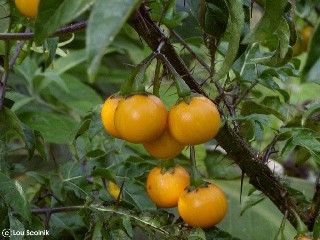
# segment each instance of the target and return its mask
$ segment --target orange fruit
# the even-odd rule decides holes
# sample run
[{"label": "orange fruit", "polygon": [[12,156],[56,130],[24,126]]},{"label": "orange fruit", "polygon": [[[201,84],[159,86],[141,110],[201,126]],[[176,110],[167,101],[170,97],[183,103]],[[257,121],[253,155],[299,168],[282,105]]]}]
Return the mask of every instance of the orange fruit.
[{"label": "orange fruit", "polygon": [[162,207],[169,208],[177,206],[179,197],[184,190],[190,183],[190,177],[188,172],[184,168],[180,166],[176,166],[173,170],[169,170],[164,172],[163,173],[161,167],[156,167],[152,169],[148,175],[146,185],[147,193],[150,198],[157,206]]},{"label": "orange fruit", "polygon": [[169,113],[168,118],[168,124],[170,133],[176,140],[182,144],[187,145],[195,145],[207,142],[211,139],[218,133],[220,126],[220,115],[215,105],[212,101],[207,98],[202,96],[192,97],[189,104],[183,101],[172,107]]},{"label": "orange fruit", "polygon": [[133,143],[143,143],[152,141],[160,137],[163,132],[165,131],[167,119],[167,111],[164,105],[161,100],[157,97],[153,95],[144,95],[141,94],[137,95],[133,95],[126,98],[120,102],[115,112],[114,119],[115,127],[117,131],[123,139]]},{"label": "orange fruit", "polygon": [[111,135],[117,138],[121,138],[120,134],[118,132],[115,127],[114,121],[114,117],[115,111],[120,101],[124,99],[123,98],[118,96],[113,95],[106,99],[101,110],[101,117],[102,123],[106,131]]},{"label": "orange fruit", "polygon": [[191,191],[187,189],[180,195],[178,203],[178,210],[181,217],[186,223],[193,227],[197,227],[206,228],[211,227],[215,225],[221,221],[225,217],[227,210],[227,200],[224,194],[221,189],[214,184],[210,184],[205,187],[199,187]]}]

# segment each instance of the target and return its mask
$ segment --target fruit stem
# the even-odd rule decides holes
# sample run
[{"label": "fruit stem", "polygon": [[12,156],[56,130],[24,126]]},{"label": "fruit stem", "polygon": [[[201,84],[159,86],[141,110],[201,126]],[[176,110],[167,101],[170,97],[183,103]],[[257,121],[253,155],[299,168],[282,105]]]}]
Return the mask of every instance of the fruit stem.
[{"label": "fruit stem", "polygon": [[160,53],[156,51],[151,54],[135,67],[129,78],[125,81],[123,83],[121,86],[120,91],[120,95],[125,96],[126,96],[133,93],[138,93],[143,92],[145,91],[144,80],[144,74],[146,70],[146,69],[150,64],[153,59]]},{"label": "fruit stem", "polygon": [[160,96],[160,79],[161,65],[160,61],[157,59],[156,67],[155,72],[153,88],[153,94],[158,97]]},{"label": "fruit stem", "polygon": [[160,53],[159,56],[160,58],[169,69],[173,76],[177,90],[177,93],[179,97],[185,100],[188,105],[190,101],[191,91],[189,87],[171,64],[166,57],[166,56]]},{"label": "fruit stem", "polygon": [[161,171],[163,174],[168,171],[170,171],[170,169],[174,169],[175,165],[174,160],[172,159],[170,160],[165,160],[161,161],[160,167],[161,165]]},{"label": "fruit stem", "polygon": [[195,153],[195,151],[194,146],[190,146],[190,151],[191,169],[191,174],[190,178],[191,186],[196,187],[198,187],[204,184],[203,178],[202,177],[196,166]]}]

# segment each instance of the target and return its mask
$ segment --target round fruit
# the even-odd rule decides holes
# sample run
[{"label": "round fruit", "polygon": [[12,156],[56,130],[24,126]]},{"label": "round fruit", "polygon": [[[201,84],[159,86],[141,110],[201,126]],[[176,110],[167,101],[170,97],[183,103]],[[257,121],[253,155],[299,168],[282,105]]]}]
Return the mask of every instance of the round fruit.
[{"label": "round fruit", "polygon": [[157,139],[151,142],[145,143],[143,145],[144,147],[150,155],[156,158],[161,159],[169,159],[173,158],[179,154],[183,149],[185,146],[176,141],[171,135],[168,129],[166,129],[162,135]]},{"label": "round fruit", "polygon": [[137,143],[143,143],[155,140],[155,139],[159,138],[164,131],[166,127],[167,119],[167,112],[165,107],[161,100],[157,97],[153,95],[133,95],[126,98],[120,102],[115,112],[114,120],[116,129],[122,138],[130,142]]},{"label": "round fruit", "polygon": [[15,0],[15,4],[18,9],[21,13],[27,17],[32,18],[30,19],[35,19],[37,16],[38,12],[39,2],[41,0]]},{"label": "round fruit", "polygon": [[197,227],[206,228],[214,226],[222,220],[226,214],[227,210],[227,201],[225,196],[223,192],[214,184],[210,184],[206,187],[199,187],[194,190],[190,191],[187,189],[181,194],[178,203],[178,210],[181,217],[186,223],[193,227]]},{"label": "round fruit", "polygon": [[120,101],[124,99],[122,97],[114,96],[110,96],[110,97],[106,99],[101,110],[101,117],[102,123],[106,131],[111,135],[118,138],[121,138],[119,133],[118,132],[115,127],[114,121],[114,117],[115,111]]},{"label": "round fruit", "polygon": [[215,105],[212,101],[205,97],[201,96],[197,97],[192,97],[190,102],[188,105],[186,102],[182,101],[178,104],[172,107],[169,113],[168,119],[169,125],[169,130],[171,134],[176,140],[182,144],[187,145],[195,145],[203,143],[208,141],[214,137],[218,133],[220,126],[220,115]]},{"label": "round fruit", "polygon": [[177,206],[179,197],[184,190],[190,183],[190,177],[188,173],[184,168],[180,166],[176,166],[172,171],[170,170],[163,172],[160,167],[156,167],[152,169],[148,175],[147,180],[146,186],[147,190],[147,193],[150,198],[156,205],[160,207],[164,207],[168,208]]},{"label": "round fruit", "polygon": [[311,238],[304,236],[297,237],[299,236],[297,236],[293,239],[296,240],[311,240]]}]

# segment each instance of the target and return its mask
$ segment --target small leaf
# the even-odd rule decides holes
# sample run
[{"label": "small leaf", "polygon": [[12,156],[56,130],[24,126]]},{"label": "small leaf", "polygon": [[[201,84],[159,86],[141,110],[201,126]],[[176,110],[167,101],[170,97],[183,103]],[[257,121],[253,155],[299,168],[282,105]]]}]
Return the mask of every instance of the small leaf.
[{"label": "small leaf", "polygon": [[13,211],[15,211],[25,219],[28,220],[30,219],[30,207],[25,195],[25,194],[21,186],[18,181],[14,181],[4,174],[4,173],[0,172],[0,194],[1,198],[5,203],[7,205],[11,207]]},{"label": "small leaf", "polygon": [[87,39],[86,43],[87,57],[89,62],[88,73],[89,78],[89,82],[93,82],[99,67],[101,59],[104,54],[107,47],[113,40],[130,15],[135,9],[137,5],[142,1],[138,0],[96,0],[96,2],[90,16],[87,31]]}]

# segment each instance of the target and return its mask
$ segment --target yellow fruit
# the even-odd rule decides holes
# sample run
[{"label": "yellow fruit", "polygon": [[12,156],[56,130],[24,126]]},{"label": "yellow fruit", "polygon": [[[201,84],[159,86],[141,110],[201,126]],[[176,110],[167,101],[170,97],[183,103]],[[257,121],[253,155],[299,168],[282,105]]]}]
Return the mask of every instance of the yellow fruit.
[{"label": "yellow fruit", "polygon": [[147,193],[150,198],[157,206],[162,207],[169,208],[177,206],[179,197],[184,190],[190,183],[190,177],[188,172],[184,168],[180,166],[176,166],[173,170],[169,170],[163,173],[161,167],[156,167],[152,169],[148,175],[146,185]]},{"label": "yellow fruit", "polygon": [[153,95],[144,95],[133,95],[126,98],[120,102],[116,110],[114,115],[114,119],[115,127],[120,136],[125,140],[134,143],[143,143],[152,141],[160,137],[165,130],[167,121],[167,111],[164,105],[161,100],[157,97]]},{"label": "yellow fruit", "polygon": [[205,97],[200,96],[198,97],[193,97],[188,105],[185,101],[182,101],[178,104],[173,106],[170,111],[168,117],[168,123],[170,134],[179,142],[184,145],[195,145],[199,144],[204,143],[210,140],[218,133],[220,126],[220,115],[215,105],[212,101]]},{"label": "yellow fruit", "polygon": [[227,200],[223,192],[214,184],[210,184],[206,187],[199,187],[194,190],[190,191],[187,189],[181,194],[178,203],[178,210],[181,217],[186,223],[193,227],[197,227],[206,228],[211,227],[215,225],[221,221],[225,217],[227,210]]},{"label": "yellow fruit", "polygon": [[143,144],[144,147],[150,155],[156,158],[161,159],[169,159],[173,158],[179,154],[183,149],[185,146],[176,141],[170,134],[168,129],[166,129],[164,133],[157,139],[153,141],[146,143]]},{"label": "yellow fruit", "polygon": [[27,17],[32,18],[30,19],[34,19],[37,17],[39,5],[40,0],[15,0],[15,4],[18,9],[21,13]]},{"label": "yellow fruit", "polygon": [[110,97],[106,99],[101,110],[101,117],[102,123],[106,131],[111,135],[118,138],[121,138],[120,134],[118,132],[115,127],[114,121],[114,117],[115,111],[120,101],[124,99],[123,98],[118,96],[110,96]]}]

